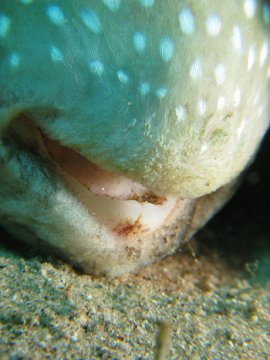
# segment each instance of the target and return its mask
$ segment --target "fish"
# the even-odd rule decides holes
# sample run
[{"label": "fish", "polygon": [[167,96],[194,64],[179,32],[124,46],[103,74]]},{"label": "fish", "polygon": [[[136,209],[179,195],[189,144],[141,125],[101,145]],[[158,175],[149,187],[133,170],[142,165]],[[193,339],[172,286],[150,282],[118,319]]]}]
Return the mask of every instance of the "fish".
[{"label": "fish", "polygon": [[270,110],[270,2],[255,0],[169,0],[0,0],[0,224],[16,238],[24,242],[26,247],[35,247],[57,254],[86,273],[111,277],[138,271],[143,267],[176,252],[232,196],[245,169],[253,160],[269,126]]}]

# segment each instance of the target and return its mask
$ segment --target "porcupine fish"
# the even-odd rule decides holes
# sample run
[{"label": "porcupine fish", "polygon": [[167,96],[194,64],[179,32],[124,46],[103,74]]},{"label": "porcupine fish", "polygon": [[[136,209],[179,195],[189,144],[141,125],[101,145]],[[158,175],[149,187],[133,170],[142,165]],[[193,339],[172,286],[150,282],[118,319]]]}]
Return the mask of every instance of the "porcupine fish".
[{"label": "porcupine fish", "polygon": [[176,251],[230,196],[237,178],[252,159],[269,124],[270,74],[270,7],[266,1],[246,0],[203,1],[193,0],[54,0],[0,0],[0,223],[15,236],[29,244],[46,244],[86,272],[111,276],[137,271],[141,267]]}]

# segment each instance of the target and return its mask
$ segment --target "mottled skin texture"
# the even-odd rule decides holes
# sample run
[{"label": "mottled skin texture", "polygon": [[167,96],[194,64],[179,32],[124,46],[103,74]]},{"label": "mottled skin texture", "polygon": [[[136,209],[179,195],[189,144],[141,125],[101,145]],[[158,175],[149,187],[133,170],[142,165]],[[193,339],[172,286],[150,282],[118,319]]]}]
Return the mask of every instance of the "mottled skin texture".
[{"label": "mottled skin texture", "polygon": [[[51,245],[86,271],[114,275],[135,270],[176,250],[180,242],[192,234],[224,201],[236,178],[251,160],[268,126],[269,116],[269,83],[270,71],[269,48],[269,9],[264,2],[227,0],[223,1],[172,0],[168,1],[157,0],[152,2],[133,0],[121,1],[54,1],[53,6],[50,1],[6,1],[0,3],[0,117],[1,146],[0,213],[1,223],[18,237],[28,241],[36,238]],[[27,141],[20,141],[20,134],[13,135],[10,129],[26,117],[50,137],[75,150],[104,169],[124,175],[141,183],[157,194],[164,196],[172,195],[185,200],[178,215],[153,234],[127,239],[123,237],[112,237],[105,225],[92,216],[65,184],[55,167],[36,153],[34,146],[26,145]],[[138,41],[138,34],[143,34],[144,41]],[[218,195],[207,196],[216,191]]]}]

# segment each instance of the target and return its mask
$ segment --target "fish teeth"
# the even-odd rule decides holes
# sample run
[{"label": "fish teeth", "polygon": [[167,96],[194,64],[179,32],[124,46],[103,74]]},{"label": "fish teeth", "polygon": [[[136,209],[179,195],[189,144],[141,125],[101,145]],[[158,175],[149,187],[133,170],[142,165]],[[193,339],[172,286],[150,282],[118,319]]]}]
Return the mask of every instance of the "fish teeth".
[{"label": "fish teeth", "polygon": [[177,198],[167,198],[162,204],[157,205],[146,202],[139,202],[135,200],[123,200],[113,199],[100,195],[95,195],[89,191],[71,176],[61,173],[68,186],[76,195],[81,202],[88,210],[90,215],[94,217],[103,224],[113,233],[119,236],[136,236],[145,235],[155,231],[165,224],[167,219],[175,208],[177,202]]}]

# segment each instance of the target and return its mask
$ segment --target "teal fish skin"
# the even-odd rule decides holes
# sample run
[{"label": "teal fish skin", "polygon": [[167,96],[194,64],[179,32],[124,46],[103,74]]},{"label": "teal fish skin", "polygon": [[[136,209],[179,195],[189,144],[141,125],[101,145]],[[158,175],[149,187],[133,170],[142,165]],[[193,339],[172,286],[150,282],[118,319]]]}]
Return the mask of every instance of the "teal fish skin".
[{"label": "teal fish skin", "polygon": [[28,109],[47,108],[59,113],[56,117],[38,117],[34,120],[52,137],[76,149],[89,159],[106,169],[121,173],[147,185],[153,191],[185,197],[197,197],[215,190],[239,174],[250,159],[268,125],[269,73],[269,9],[265,4],[252,0],[236,2],[231,0],[209,2],[208,6],[199,1],[133,1],[94,1],[18,1],[15,6],[13,1],[1,1],[1,63],[2,103],[12,106],[22,104]]},{"label": "teal fish skin", "polygon": [[[245,0],[204,1],[192,0],[81,0],[77,1],[65,0],[1,0],[0,9],[0,136],[19,116],[26,116],[47,136],[74,150],[103,169],[129,178],[143,185],[156,194],[184,199],[196,199],[214,192],[232,182],[252,160],[269,125],[270,99],[270,9],[267,1]],[[41,179],[24,191],[31,197],[36,188],[51,187],[53,193],[53,175],[48,182],[39,171]],[[7,179],[3,181],[2,191],[3,205],[12,195],[12,189],[8,188],[8,171],[3,170]],[[46,234],[46,220],[39,234],[40,223],[32,231],[42,238],[58,238],[54,233]],[[10,229],[6,219],[19,216],[16,212],[5,212],[4,204],[1,211],[2,223]],[[3,142],[1,149],[2,157],[13,150]],[[26,155],[34,170],[41,162]],[[17,178],[13,170],[13,182],[27,182],[25,177]],[[22,223],[33,216],[30,209]],[[151,262],[155,257],[149,255],[143,263]],[[67,231],[62,224],[57,233]],[[76,258],[75,250],[67,256]],[[76,238],[78,229],[70,232]],[[95,271],[92,264],[87,271]],[[19,160],[14,167],[21,168]],[[42,212],[38,218],[47,217]],[[107,268],[100,271],[111,273]],[[60,241],[50,240],[54,245]],[[167,248],[164,254],[172,251]]]}]

